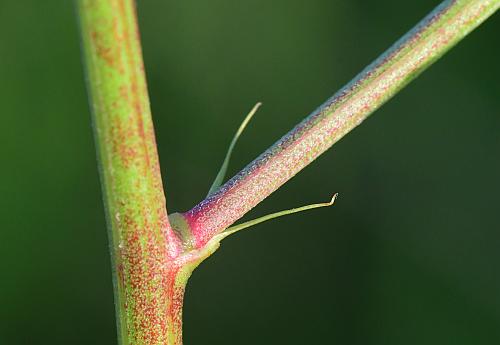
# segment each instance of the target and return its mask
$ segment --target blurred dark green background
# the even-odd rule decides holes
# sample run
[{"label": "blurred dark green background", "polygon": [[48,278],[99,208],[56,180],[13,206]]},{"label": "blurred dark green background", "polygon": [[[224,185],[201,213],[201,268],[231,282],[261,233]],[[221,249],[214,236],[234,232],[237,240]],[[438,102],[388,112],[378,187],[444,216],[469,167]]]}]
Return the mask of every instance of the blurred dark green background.
[{"label": "blurred dark green background", "polygon": [[[497,14],[352,133],[252,212],[251,217],[328,198],[334,192],[341,193],[336,206],[265,223],[224,241],[221,249],[195,272],[186,291],[185,318],[185,344],[475,344],[500,344],[499,208],[500,182],[500,72],[499,19]],[[439,1],[339,0],[221,0],[143,1],[138,6],[151,99],[170,213],[188,209],[203,198],[212,181],[235,129],[256,100],[265,104],[239,142],[230,171],[233,175],[349,80],[433,8]],[[0,166],[0,344],[114,344],[116,338],[110,269],[105,224],[80,57],[76,18],[72,0],[0,0]]]}]

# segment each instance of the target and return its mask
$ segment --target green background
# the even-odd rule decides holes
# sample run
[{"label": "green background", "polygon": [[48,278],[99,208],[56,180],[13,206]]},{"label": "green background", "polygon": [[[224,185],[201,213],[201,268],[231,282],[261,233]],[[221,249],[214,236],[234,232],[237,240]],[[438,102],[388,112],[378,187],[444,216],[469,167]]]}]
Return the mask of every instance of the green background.
[{"label": "green background", "polygon": [[[500,344],[500,231],[500,164],[499,19],[497,14],[478,29],[341,142],[251,212],[248,218],[308,203],[326,201],[334,191],[341,193],[335,206],[264,223],[225,240],[220,250],[197,269],[188,284],[184,316],[185,344],[440,344]],[[147,72],[162,169],[170,212],[187,210],[205,196],[232,136],[244,115],[258,101],[265,103],[239,142],[229,172],[233,175],[355,75],[426,14],[439,1],[339,0],[216,0],[162,1],[142,0],[138,6]],[[114,344],[116,340],[112,290],[105,224],[81,62],[77,25],[72,0],[0,0],[0,316],[0,344]]]}]

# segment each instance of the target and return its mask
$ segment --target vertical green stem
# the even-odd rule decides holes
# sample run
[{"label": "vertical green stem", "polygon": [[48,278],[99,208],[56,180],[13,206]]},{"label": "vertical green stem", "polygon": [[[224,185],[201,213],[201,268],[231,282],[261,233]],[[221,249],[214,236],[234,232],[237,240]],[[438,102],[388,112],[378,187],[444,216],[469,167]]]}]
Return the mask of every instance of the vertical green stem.
[{"label": "vertical green stem", "polygon": [[168,220],[146,84],[134,0],[77,0],[91,107],[108,223],[114,280],[119,339],[121,344],[181,344],[181,320],[182,300],[186,278],[176,260],[182,252],[181,242],[171,227]]}]

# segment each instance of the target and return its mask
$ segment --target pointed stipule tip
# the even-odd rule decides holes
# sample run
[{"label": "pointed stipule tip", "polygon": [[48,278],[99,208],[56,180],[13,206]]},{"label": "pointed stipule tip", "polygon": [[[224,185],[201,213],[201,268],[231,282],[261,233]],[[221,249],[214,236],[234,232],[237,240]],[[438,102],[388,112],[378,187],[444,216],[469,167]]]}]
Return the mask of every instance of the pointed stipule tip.
[{"label": "pointed stipule tip", "polygon": [[340,193],[335,193],[332,197],[329,203],[330,206],[334,204],[336,199],[337,199],[337,198],[339,194]]}]

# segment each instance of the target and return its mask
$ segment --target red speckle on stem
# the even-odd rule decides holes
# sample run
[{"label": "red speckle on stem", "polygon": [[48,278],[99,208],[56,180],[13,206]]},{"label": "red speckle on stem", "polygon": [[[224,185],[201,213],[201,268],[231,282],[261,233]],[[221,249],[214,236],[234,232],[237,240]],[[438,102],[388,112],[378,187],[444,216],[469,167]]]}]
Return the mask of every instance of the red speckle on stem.
[{"label": "red speckle on stem", "polygon": [[113,55],[113,51],[111,47],[107,46],[106,45],[103,41],[100,34],[96,31],[91,32],[91,37],[98,56],[102,59],[111,67],[113,67],[115,58]]}]

